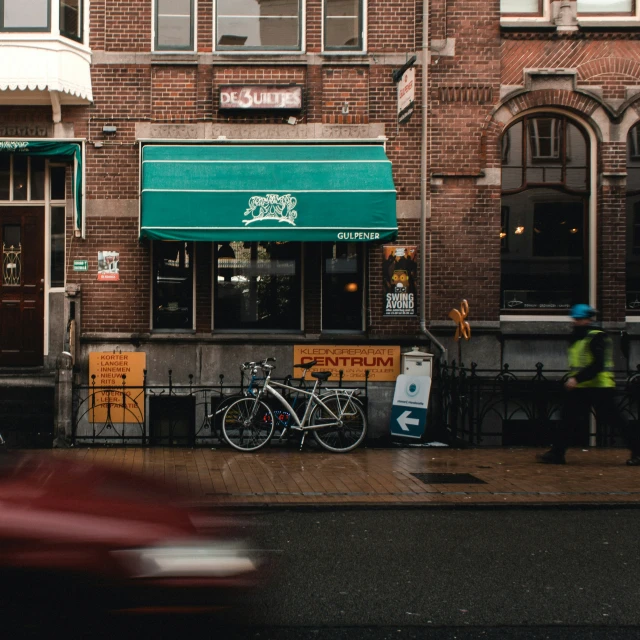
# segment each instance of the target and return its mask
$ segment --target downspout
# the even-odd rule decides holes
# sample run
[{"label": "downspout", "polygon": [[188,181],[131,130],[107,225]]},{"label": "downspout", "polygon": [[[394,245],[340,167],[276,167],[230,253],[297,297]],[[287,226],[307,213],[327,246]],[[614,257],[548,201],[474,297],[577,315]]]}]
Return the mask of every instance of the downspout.
[{"label": "downspout", "polygon": [[[429,40],[429,0],[423,0],[423,26],[422,49],[422,129],[421,152],[421,199],[420,222],[420,241],[421,245],[420,258],[421,275],[420,290],[420,331],[428,337],[440,350],[445,364],[448,359],[448,352],[442,343],[436,339],[426,326],[426,282],[427,278],[426,263],[426,252],[427,248],[426,239],[427,197],[427,183],[428,169],[427,162],[428,156],[427,152],[428,136],[428,73],[430,53]],[[431,254],[429,254],[429,264],[431,264]],[[431,270],[429,269],[429,280],[431,277]]]}]

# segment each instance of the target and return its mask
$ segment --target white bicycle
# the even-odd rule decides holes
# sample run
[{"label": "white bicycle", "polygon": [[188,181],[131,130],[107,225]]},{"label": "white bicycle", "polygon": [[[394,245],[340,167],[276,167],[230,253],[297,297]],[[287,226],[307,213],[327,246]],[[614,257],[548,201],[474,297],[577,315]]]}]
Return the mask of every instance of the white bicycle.
[{"label": "white bicycle", "polygon": [[[308,431],[312,431],[317,442],[324,448],[333,452],[347,452],[355,448],[364,440],[367,430],[367,422],[362,403],[357,397],[358,389],[322,389],[322,383],[330,377],[331,372],[314,372],[310,374],[316,379],[312,389],[308,390],[271,380],[271,372],[275,367],[275,358],[268,358],[260,362],[248,363],[255,378],[259,368],[264,372],[264,381],[255,394],[237,400],[228,406],[223,418],[222,429],[226,441],[235,449],[247,452],[256,451],[268,444],[273,435],[275,423],[273,412],[266,399],[275,398],[290,415],[292,420],[288,429],[302,432],[301,448]],[[299,417],[296,411],[278,389],[306,396],[306,404],[303,415]]]}]

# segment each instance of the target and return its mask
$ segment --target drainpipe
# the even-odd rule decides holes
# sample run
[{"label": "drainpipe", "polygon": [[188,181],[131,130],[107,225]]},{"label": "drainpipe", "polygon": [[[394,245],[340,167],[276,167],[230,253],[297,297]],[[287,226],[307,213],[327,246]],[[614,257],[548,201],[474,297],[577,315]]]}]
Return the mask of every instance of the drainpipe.
[{"label": "drainpipe", "polygon": [[[426,263],[426,248],[427,186],[428,169],[427,164],[428,155],[427,150],[428,136],[427,132],[428,122],[428,72],[430,52],[429,41],[429,0],[423,0],[423,26],[422,49],[422,117],[421,162],[421,199],[420,222],[420,239],[421,247],[420,256],[421,278],[420,288],[421,292],[420,299],[420,331],[428,337],[440,350],[445,364],[448,359],[447,349],[433,336],[426,326],[426,282],[427,278]],[[429,269],[429,279],[432,274]],[[431,254],[429,260],[431,265]]]}]

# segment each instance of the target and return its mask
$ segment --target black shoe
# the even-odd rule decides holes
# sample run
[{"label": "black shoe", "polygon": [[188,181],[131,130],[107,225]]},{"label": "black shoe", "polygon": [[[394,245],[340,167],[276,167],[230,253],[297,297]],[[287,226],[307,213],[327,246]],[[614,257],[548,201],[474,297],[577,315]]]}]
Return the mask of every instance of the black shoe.
[{"label": "black shoe", "polygon": [[631,458],[627,460],[626,464],[629,466],[640,466],[640,455],[635,455],[631,457]]},{"label": "black shoe", "polygon": [[543,454],[537,454],[536,457],[537,462],[548,464],[566,464],[564,454],[560,454],[551,450]]}]

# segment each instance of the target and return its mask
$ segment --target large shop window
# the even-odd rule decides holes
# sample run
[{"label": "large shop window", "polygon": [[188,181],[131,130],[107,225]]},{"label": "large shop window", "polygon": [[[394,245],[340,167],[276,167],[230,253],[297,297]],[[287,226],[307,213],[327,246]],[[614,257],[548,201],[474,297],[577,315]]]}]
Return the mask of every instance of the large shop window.
[{"label": "large shop window", "polygon": [[296,331],[301,329],[301,244],[294,242],[226,242],[215,244],[214,326],[216,330],[235,330]]},{"label": "large shop window", "polygon": [[587,137],[582,130],[566,118],[557,116],[538,115],[526,117],[510,127],[503,136],[502,151],[501,262],[501,307],[507,311],[543,311],[566,309],[574,303],[587,299],[588,281],[588,244],[589,157]]},{"label": "large shop window", "polygon": [[192,51],[194,47],[194,0],[155,0],[155,49],[159,51]]},{"label": "large shop window", "polygon": [[359,51],[363,50],[363,0],[324,0],[324,50],[354,50]]},{"label": "large shop window", "polygon": [[626,206],[627,217],[626,264],[626,306],[629,311],[640,312],[640,122],[631,129],[628,136],[627,153],[627,183]]},{"label": "large shop window", "polygon": [[322,331],[363,331],[363,288],[364,284],[363,269],[363,245],[359,243],[323,243],[322,316]]},{"label": "large shop window", "polygon": [[194,257],[193,242],[180,242],[153,242],[153,329],[193,330],[194,284],[193,277]]},{"label": "large shop window", "polygon": [[221,50],[301,50],[301,22],[302,0],[216,0],[216,49]]},{"label": "large shop window", "polygon": [[23,32],[51,32],[51,19],[52,5],[57,1],[59,10],[59,27],[60,35],[82,42],[83,0],[0,0],[0,31]]},{"label": "large shop window", "polygon": [[540,15],[542,11],[543,0],[500,0],[500,10],[502,14],[521,15]]},{"label": "large shop window", "polygon": [[577,0],[577,10],[578,14],[595,14],[599,15],[614,14],[631,14],[634,9],[634,0]]}]

